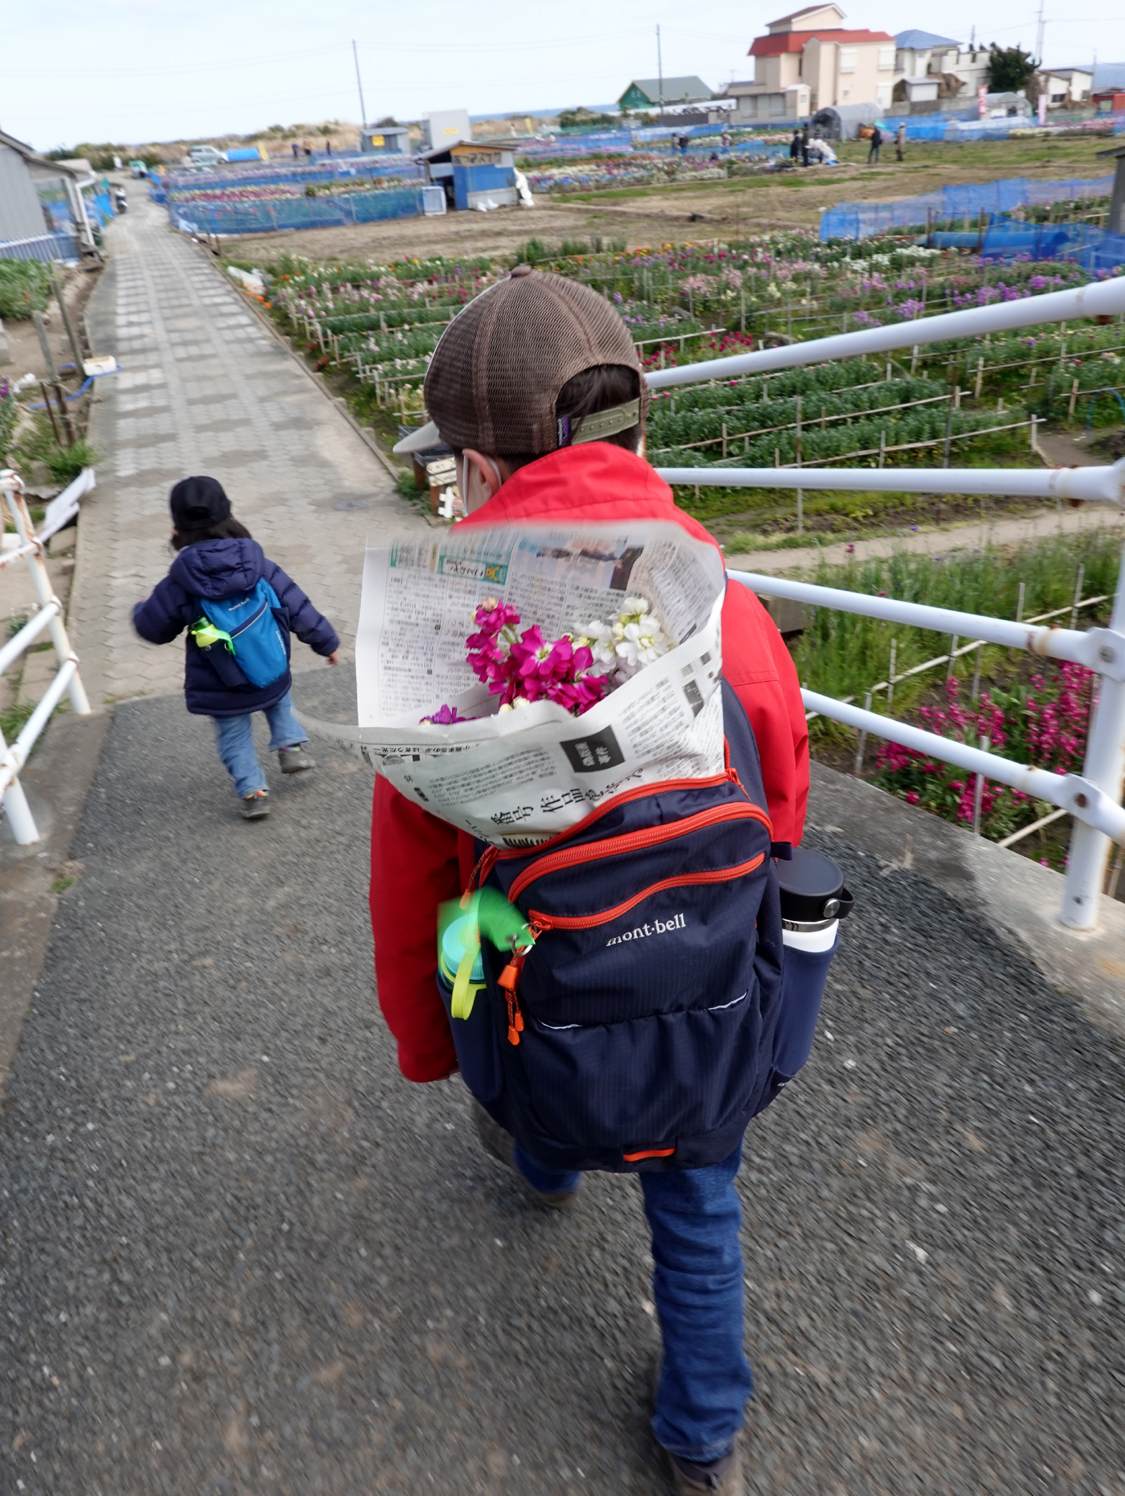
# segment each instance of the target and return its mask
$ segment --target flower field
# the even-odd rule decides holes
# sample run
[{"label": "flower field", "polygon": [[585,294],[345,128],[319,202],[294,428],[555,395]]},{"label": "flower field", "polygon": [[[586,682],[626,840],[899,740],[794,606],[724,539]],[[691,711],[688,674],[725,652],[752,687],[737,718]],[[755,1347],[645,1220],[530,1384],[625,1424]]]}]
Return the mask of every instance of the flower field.
[{"label": "flower field", "polygon": [[[892,359],[855,360],[653,394],[648,432],[648,455],[661,465],[700,468],[700,487],[681,496],[705,520],[761,510],[771,496],[722,487],[723,465],[905,465],[1031,462],[1031,418],[1078,422],[1116,420],[1125,331],[1119,319],[1106,325],[1032,327],[1020,337],[987,337],[921,347]],[[867,327],[922,319],[971,306],[1031,297],[1085,282],[1085,273],[1073,263],[988,262],[965,252],[928,247],[905,236],[822,242],[811,233],[789,232],[732,241],[630,248],[621,242],[568,242],[554,248],[530,239],[514,258],[581,280],[616,305],[633,334],[643,366],[655,369]],[[419,413],[425,367],[447,323],[465,303],[509,270],[512,257],[454,257],[322,267],[284,254],[269,270],[272,315],[319,368],[336,373],[361,413]],[[805,515],[814,529],[851,529],[890,501],[821,496],[806,504]],[[793,505],[788,499],[768,526],[790,529]]]}]

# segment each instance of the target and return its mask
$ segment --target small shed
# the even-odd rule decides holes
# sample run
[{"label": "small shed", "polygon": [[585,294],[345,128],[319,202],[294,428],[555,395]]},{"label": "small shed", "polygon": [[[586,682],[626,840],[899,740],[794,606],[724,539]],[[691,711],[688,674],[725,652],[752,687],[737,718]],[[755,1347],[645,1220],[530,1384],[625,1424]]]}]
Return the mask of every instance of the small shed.
[{"label": "small shed", "polygon": [[409,128],[405,126],[363,126],[360,132],[360,150],[362,154],[408,154],[410,149]]},{"label": "small shed", "polygon": [[636,109],[645,110],[666,105],[699,102],[712,99],[715,93],[702,79],[694,75],[632,80],[618,100],[619,105],[623,110]]},{"label": "small shed", "polygon": [[816,111],[812,116],[811,127],[826,140],[850,140],[859,138],[860,126],[871,124],[882,117],[883,110],[875,101],[864,103],[827,106]]},{"label": "small shed", "polygon": [[1109,214],[1106,226],[1108,232],[1125,235],[1125,145],[1097,152],[1098,158],[1113,158],[1115,162],[1115,170]]},{"label": "small shed", "polygon": [[[0,130],[0,243],[22,242],[27,246],[24,252],[46,259],[64,256],[64,249],[50,237],[60,230],[73,235],[80,251],[97,252],[81,189],[95,183],[88,164],[85,160],[53,161],[41,156],[25,143]],[[26,241],[42,241],[32,245]]]},{"label": "small shed", "polygon": [[462,142],[452,146],[427,153],[421,158],[426,166],[427,180],[443,186],[449,206],[461,210],[468,210],[489,203],[499,206],[516,206],[518,201],[513,150],[504,147]]}]

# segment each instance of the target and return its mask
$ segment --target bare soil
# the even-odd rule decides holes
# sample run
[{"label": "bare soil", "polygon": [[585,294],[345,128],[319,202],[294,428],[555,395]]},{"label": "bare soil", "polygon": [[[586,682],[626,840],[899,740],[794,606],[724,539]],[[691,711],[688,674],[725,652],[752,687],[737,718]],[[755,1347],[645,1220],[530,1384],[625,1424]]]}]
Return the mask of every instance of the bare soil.
[{"label": "bare soil", "polygon": [[623,237],[631,248],[789,229],[818,227],[822,210],[844,200],[889,201],[953,183],[980,182],[1011,176],[1056,179],[1107,176],[1107,163],[1095,157],[1107,142],[1098,136],[1074,139],[1024,140],[960,145],[924,142],[908,143],[905,163],[895,163],[893,149],[884,148],[883,164],[866,166],[866,144],[846,143],[840,147],[841,164],[693,185],[689,183],[538,197],[535,209],[500,209],[490,213],[452,213],[439,218],[398,220],[376,224],[247,236],[229,241],[228,254],[264,263],[286,250],[316,260],[372,259],[381,262],[408,256],[509,253],[533,235],[553,243],[565,238]]}]

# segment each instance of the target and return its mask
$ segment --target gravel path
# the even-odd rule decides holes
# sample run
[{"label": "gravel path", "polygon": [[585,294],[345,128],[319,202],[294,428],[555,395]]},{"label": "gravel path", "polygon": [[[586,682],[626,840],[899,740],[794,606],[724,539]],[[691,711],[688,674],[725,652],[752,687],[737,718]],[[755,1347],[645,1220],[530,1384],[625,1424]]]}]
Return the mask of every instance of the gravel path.
[{"label": "gravel path", "polygon": [[[665,1489],[646,1442],[645,1387],[656,1342],[638,1192],[630,1180],[590,1177],[578,1208],[561,1219],[538,1214],[476,1146],[459,1082],[415,1088],[400,1080],[374,1000],[364,896],[369,772],[329,746],[310,782],[274,780],[277,809],[266,824],[241,824],[203,723],[170,696],[119,705],[74,851],[85,870],[65,897],[0,1119],[0,1491],[83,1496],[254,1496],[417,1492],[641,1495]],[[861,901],[833,979],[811,1067],[751,1133],[743,1175],[749,1345],[760,1388],[751,1422],[749,1490],[756,1496],[1033,1492],[1125,1496],[1125,1227],[1124,1057],[1015,955],[924,883],[830,842]],[[299,675],[297,693],[312,710],[346,712],[347,671]]]}]

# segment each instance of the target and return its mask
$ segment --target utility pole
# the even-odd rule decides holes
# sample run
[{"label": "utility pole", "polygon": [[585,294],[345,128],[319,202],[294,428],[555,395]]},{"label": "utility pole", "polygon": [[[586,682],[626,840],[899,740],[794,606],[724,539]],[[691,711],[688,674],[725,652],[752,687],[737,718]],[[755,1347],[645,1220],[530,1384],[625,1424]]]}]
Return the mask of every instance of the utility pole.
[{"label": "utility pole", "polygon": [[358,58],[358,54],[355,39],[352,40],[353,53],[361,111],[361,128],[366,125],[366,114]]},{"label": "utility pole", "polygon": [[660,24],[656,25],[656,36],[658,56],[658,74],[659,104],[660,118],[662,119],[664,108],[662,63],[661,34]]},{"label": "utility pole", "polygon": [[1044,25],[1044,0],[1040,0],[1037,29],[1036,60],[1037,66],[1041,67],[1043,58]]}]

